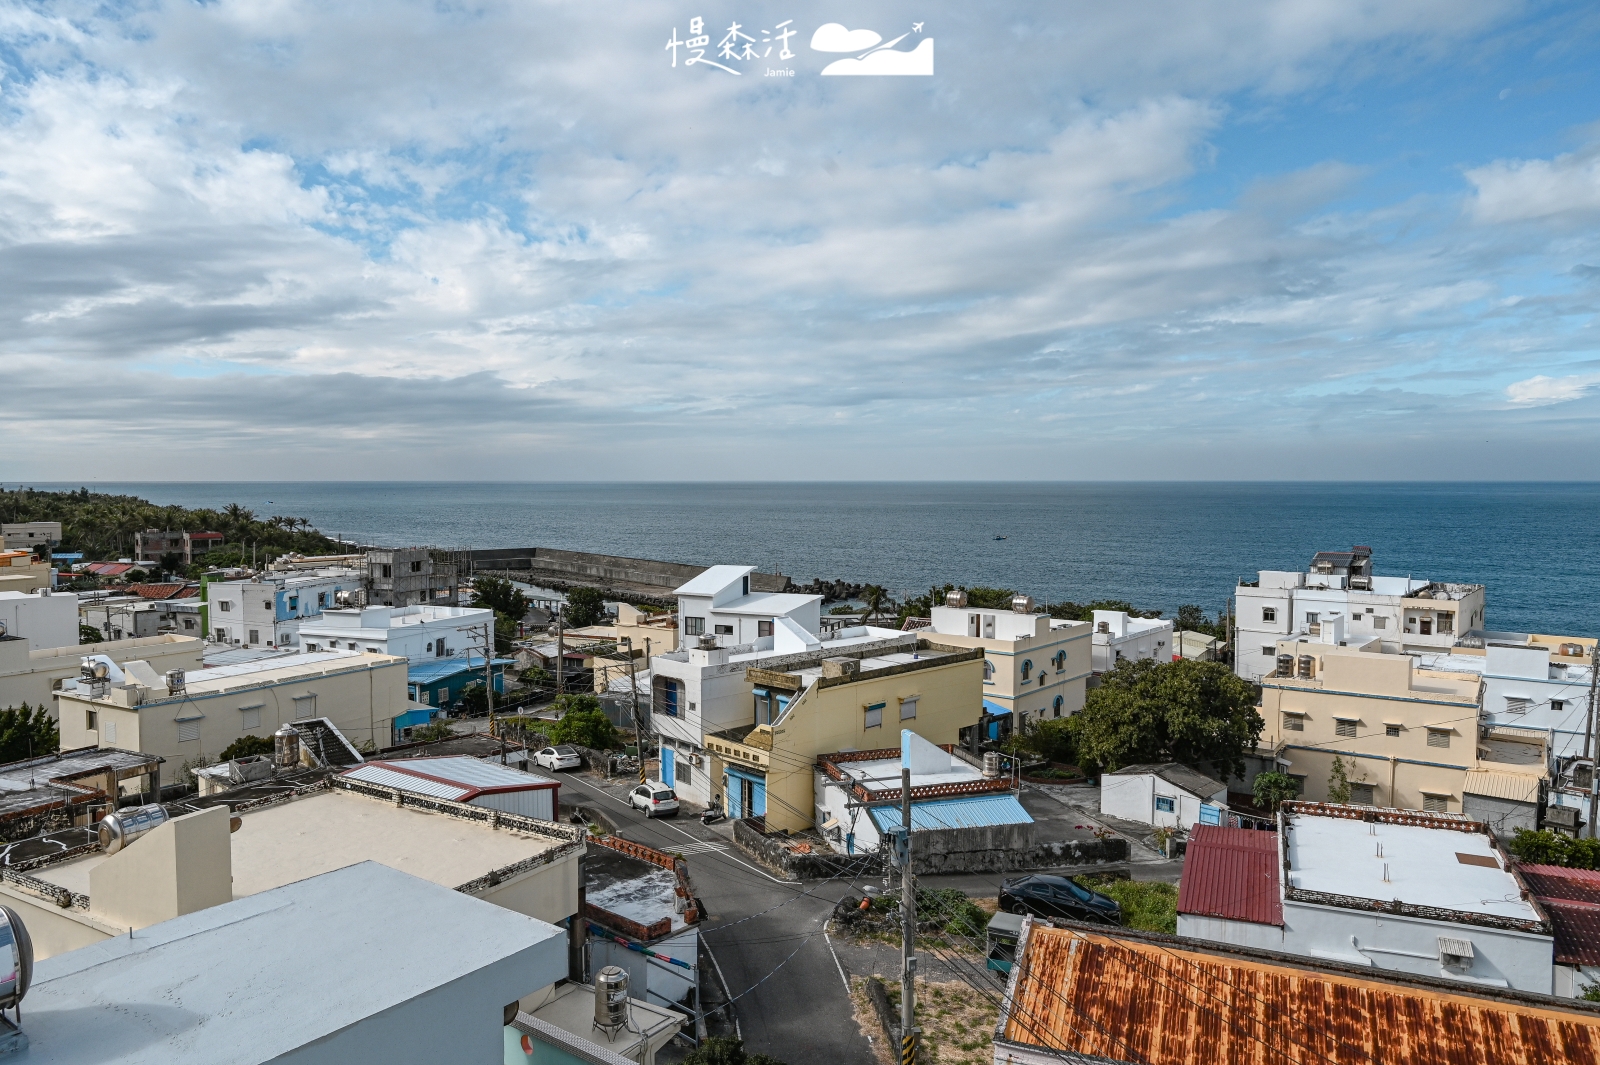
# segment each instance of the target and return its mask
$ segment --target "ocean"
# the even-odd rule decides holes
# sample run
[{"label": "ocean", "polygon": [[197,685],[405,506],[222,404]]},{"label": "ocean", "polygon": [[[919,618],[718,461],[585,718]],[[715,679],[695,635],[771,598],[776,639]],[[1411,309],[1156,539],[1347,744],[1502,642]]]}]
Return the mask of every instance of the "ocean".
[{"label": "ocean", "polygon": [[1180,604],[1196,603],[1215,616],[1241,579],[1261,569],[1303,569],[1317,550],[1372,546],[1375,572],[1487,585],[1487,624],[1494,629],[1594,635],[1600,584],[1600,484],[1592,483],[680,483],[217,482],[213,483],[94,483],[93,490],[134,494],[164,505],[220,507],[236,501],[259,514],[303,516],[329,535],[375,543],[475,548],[541,546],[702,564],[745,563],[804,582],[816,577],[882,584],[897,595],[945,583],[1009,587],[1044,601],[1118,599],[1172,615]]}]

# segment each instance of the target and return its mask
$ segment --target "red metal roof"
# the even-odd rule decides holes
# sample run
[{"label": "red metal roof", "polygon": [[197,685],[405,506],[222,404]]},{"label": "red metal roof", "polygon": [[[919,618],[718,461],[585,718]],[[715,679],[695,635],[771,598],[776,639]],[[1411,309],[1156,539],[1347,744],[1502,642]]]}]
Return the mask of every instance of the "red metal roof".
[{"label": "red metal roof", "polygon": [[1182,914],[1214,917],[1281,926],[1283,922],[1277,833],[1249,829],[1196,825],[1188,839],[1176,910]]},{"label": "red metal roof", "polygon": [[135,568],[135,564],[129,563],[112,563],[103,562],[99,563],[91,563],[85,567],[86,571],[101,576],[118,576]]},{"label": "red metal roof", "polygon": [[1517,867],[1529,889],[1550,916],[1555,939],[1554,956],[1558,963],[1577,965],[1600,965],[1600,871],[1582,870],[1550,865],[1518,865]]},{"label": "red metal roof", "polygon": [[186,584],[178,582],[131,584],[127,590],[142,598],[152,600],[165,600],[177,597],[185,590]]}]

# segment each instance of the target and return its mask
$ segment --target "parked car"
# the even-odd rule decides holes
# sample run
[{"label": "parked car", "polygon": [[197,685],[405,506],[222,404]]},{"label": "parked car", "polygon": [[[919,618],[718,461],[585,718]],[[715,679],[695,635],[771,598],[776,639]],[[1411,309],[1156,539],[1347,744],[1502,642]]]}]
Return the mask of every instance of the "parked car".
[{"label": "parked car", "polygon": [[533,759],[538,766],[554,771],[578,768],[581,764],[581,756],[574,746],[567,744],[555,745],[536,752]]},{"label": "parked car", "polygon": [[1045,874],[1033,874],[1003,881],[998,907],[1006,913],[1027,914],[1049,918],[1055,917],[1086,922],[1102,922],[1120,925],[1122,921],[1120,906],[1115,900],[1080,885],[1070,878]]},{"label": "parked car", "polygon": [[648,781],[630,791],[628,802],[631,806],[644,812],[647,818],[659,816],[676,815],[679,809],[679,804],[674,791],[669,787],[658,781]]}]

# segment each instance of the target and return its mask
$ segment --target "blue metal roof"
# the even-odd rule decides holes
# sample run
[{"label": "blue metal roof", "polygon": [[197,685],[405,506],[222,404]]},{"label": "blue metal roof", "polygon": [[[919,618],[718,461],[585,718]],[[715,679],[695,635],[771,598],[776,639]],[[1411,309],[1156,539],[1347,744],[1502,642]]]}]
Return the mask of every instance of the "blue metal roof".
[{"label": "blue metal roof", "polygon": [[992,715],[999,715],[1012,713],[1011,708],[1001,703],[985,697],[982,701],[983,708]]},{"label": "blue metal roof", "polygon": [[[484,659],[480,656],[463,656],[457,657],[429,659],[408,665],[408,681],[415,683],[433,683],[456,675],[463,672],[476,669],[481,671],[484,667]],[[501,667],[513,664],[513,660],[496,658],[493,665]]]},{"label": "blue metal roof", "polygon": [[[1032,819],[1014,795],[1008,793],[912,803],[912,827],[914,831],[1033,823]],[[882,806],[869,809],[880,832],[901,823],[902,812],[898,806]]]}]

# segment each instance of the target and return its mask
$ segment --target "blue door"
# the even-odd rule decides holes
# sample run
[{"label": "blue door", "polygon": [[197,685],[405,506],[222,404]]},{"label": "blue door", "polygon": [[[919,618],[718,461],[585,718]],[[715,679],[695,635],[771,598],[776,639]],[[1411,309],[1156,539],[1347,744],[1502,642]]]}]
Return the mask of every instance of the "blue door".
[{"label": "blue door", "polygon": [[766,790],[766,784],[762,782],[756,782],[753,789],[752,816],[763,816],[767,813]]},{"label": "blue door", "polygon": [[745,816],[742,807],[740,781],[730,773],[725,771],[723,785],[723,791],[728,818],[739,819]]},{"label": "blue door", "polygon": [[669,787],[673,787],[675,780],[675,751],[671,748],[663,746],[660,750],[660,767],[661,781]]}]

